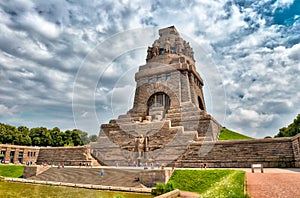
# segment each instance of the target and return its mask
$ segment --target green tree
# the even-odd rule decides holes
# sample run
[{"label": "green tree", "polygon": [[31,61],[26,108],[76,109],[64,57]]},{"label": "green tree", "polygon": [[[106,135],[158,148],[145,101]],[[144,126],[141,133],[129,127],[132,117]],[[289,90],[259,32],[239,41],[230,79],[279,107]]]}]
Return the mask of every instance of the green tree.
[{"label": "green tree", "polygon": [[294,119],[293,123],[289,124],[288,127],[284,127],[278,130],[280,131],[274,136],[277,137],[289,137],[294,136],[299,133],[300,133],[300,114],[298,114],[298,116]]},{"label": "green tree", "polygon": [[24,145],[28,146],[32,145],[32,141],[29,135],[25,135],[27,136],[22,136],[22,138],[20,140],[20,145]]},{"label": "green tree", "polygon": [[76,146],[83,145],[83,143],[79,135],[79,131],[81,131],[77,129],[73,129],[71,133],[72,141],[75,147]]},{"label": "green tree", "polygon": [[90,135],[89,138],[90,142],[97,142],[98,140],[98,136],[94,134],[92,135]]},{"label": "green tree", "polygon": [[34,137],[32,141],[32,144],[38,146],[42,145],[41,144],[41,141],[39,137]]},{"label": "green tree", "polygon": [[47,128],[41,127],[42,132],[41,141],[41,146],[52,146],[53,141],[52,140],[51,134],[49,130]]},{"label": "green tree", "polygon": [[52,146],[62,146],[64,145],[63,136],[63,131],[62,133],[58,127],[54,127],[50,132],[52,140]]},{"label": "green tree", "polygon": [[23,134],[29,134],[29,130],[28,127],[24,126],[20,126],[16,129]]},{"label": "green tree", "polygon": [[6,138],[6,128],[4,124],[0,123],[0,142],[1,144],[5,144],[6,141],[5,136]]},{"label": "green tree", "polygon": [[41,132],[39,128],[31,128],[30,131],[29,135],[32,141],[32,145],[35,146],[40,146],[41,141],[40,138],[42,136]]},{"label": "green tree", "polygon": [[74,146],[74,144],[72,140],[72,132],[70,130],[66,130],[64,133],[63,138],[64,142],[64,146]]},{"label": "green tree", "polygon": [[0,123],[0,143],[5,144],[27,145],[40,146],[74,146],[83,145],[84,140],[86,144],[90,142],[90,139],[87,132],[84,132],[78,129],[68,130],[62,132],[57,126],[52,129],[48,129],[44,127],[38,127],[29,129],[29,128],[25,126],[21,126],[17,127],[6,124]]},{"label": "green tree", "polygon": [[19,145],[28,145],[28,146],[32,144],[32,141],[30,137],[30,133],[29,129],[25,126],[19,126],[17,129],[20,134]]},{"label": "green tree", "polygon": [[35,146],[52,146],[52,139],[50,133],[48,129],[44,127],[39,127],[35,128],[32,128],[30,131],[30,137],[32,140],[32,144]]},{"label": "green tree", "polygon": [[90,143],[90,140],[88,136],[88,133],[80,130],[77,130],[79,136],[83,144],[84,145],[88,145],[86,144]]}]

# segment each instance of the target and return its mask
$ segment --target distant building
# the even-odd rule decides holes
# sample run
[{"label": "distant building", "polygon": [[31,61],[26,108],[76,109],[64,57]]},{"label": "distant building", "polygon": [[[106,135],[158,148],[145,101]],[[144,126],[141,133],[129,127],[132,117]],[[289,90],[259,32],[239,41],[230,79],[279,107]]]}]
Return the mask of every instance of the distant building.
[{"label": "distant building", "polygon": [[89,164],[98,165],[98,162],[91,156],[89,147],[84,146],[62,147],[44,147],[22,146],[6,144],[0,144],[0,159],[1,163],[10,164],[38,165],[60,165],[60,164],[77,166],[81,163],[86,165]]},{"label": "distant building", "polygon": [[35,147],[25,146],[12,145],[6,144],[0,144],[0,162],[3,163],[26,164],[25,163],[29,162],[36,163],[39,152],[39,148]]}]

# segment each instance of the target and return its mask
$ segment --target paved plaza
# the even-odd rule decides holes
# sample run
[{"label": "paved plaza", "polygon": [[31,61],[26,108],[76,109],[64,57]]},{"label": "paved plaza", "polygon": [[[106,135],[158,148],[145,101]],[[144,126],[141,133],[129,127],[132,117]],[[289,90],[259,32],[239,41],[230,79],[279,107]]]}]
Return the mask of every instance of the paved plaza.
[{"label": "paved plaza", "polygon": [[246,178],[247,176],[247,191],[251,198],[296,198],[300,197],[300,169],[287,169],[271,168],[267,168],[269,169],[264,169],[264,173],[259,173],[257,169],[255,173],[251,173],[251,169],[247,169]]}]

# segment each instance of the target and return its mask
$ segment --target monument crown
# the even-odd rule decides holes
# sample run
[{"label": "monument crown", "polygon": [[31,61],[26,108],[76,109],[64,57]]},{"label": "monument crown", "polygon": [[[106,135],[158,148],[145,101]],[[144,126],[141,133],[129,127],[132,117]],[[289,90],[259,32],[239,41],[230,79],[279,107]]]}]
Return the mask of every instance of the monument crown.
[{"label": "monument crown", "polygon": [[164,28],[159,30],[159,39],[155,40],[151,47],[148,47],[147,54],[147,62],[152,60],[153,61],[157,62],[158,61],[154,58],[157,56],[165,55],[167,54],[171,54],[177,56],[185,56],[189,58],[193,63],[193,65],[195,61],[194,58],[194,54],[193,50],[190,46],[189,42],[187,42],[180,37],[180,35],[174,26],[169,26],[171,27]]}]

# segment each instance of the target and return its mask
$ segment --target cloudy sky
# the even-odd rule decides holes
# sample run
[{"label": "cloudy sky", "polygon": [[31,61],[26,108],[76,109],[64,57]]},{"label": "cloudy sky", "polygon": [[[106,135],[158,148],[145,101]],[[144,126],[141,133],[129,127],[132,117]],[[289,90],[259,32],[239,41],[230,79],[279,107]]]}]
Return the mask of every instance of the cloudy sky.
[{"label": "cloudy sky", "polygon": [[134,74],[140,65],[145,63],[147,47],[158,37],[157,30],[174,24],[183,37],[190,42],[195,51],[197,69],[205,81],[205,95],[208,111],[227,128],[258,138],[276,134],[280,128],[292,122],[300,110],[300,0],[254,0],[214,1],[210,0],[192,1],[187,0],[175,1],[151,1],[137,0],[133,1],[93,0],[86,1],[74,0],[10,0],[0,1],[0,122],[18,126],[23,125],[30,127],[44,126],[51,128],[57,126],[64,130],[78,127],[92,134],[98,134],[100,124],[105,123],[130,109],[134,92]]}]

